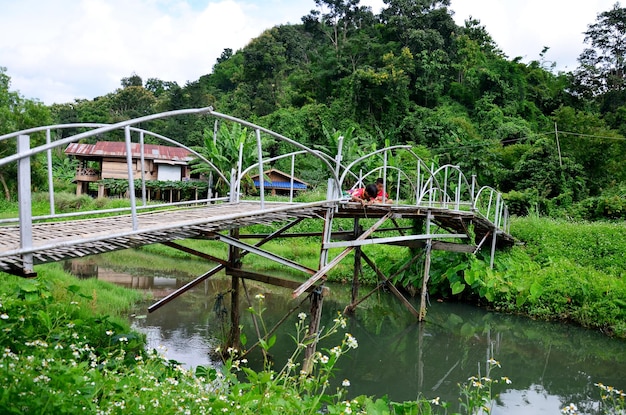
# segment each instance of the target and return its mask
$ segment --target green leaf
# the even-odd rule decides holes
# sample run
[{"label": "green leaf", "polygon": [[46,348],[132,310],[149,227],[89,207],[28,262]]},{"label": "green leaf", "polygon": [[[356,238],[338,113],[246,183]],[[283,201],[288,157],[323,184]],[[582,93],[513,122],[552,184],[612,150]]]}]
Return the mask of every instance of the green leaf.
[{"label": "green leaf", "polygon": [[275,343],[277,338],[276,335],[274,335],[270,337],[268,341],[268,348],[271,348]]},{"label": "green leaf", "polygon": [[37,315],[39,319],[48,330],[52,327],[52,322],[50,317],[45,311],[41,310],[37,311]]},{"label": "green leaf", "polygon": [[457,281],[459,282],[456,282],[451,285],[452,293],[454,295],[461,293],[465,288],[465,284],[463,282]]},{"label": "green leaf", "polygon": [[366,403],[366,410],[368,414],[377,415],[385,415],[390,414],[389,405],[387,401],[382,399],[378,399],[374,402],[370,401]]},{"label": "green leaf", "polygon": [[467,284],[471,286],[472,285],[473,285],[477,278],[476,279],[477,274],[475,271],[471,270],[466,270],[464,273],[464,279]]},{"label": "green leaf", "polygon": [[241,332],[240,335],[240,341],[243,346],[245,346],[247,343],[247,337],[245,333],[243,332]]},{"label": "green leaf", "polygon": [[68,285],[67,289],[69,292],[74,293],[74,294],[79,292],[80,291],[80,287],[77,285],[73,284],[69,286]]},{"label": "green leaf", "polygon": [[39,287],[39,284],[34,281],[30,280],[20,280],[19,283],[19,288],[22,292],[26,293],[30,293],[38,291]]},{"label": "green leaf", "polygon": [[534,282],[530,287],[530,293],[532,298],[535,299],[539,298],[543,292],[543,288],[541,284],[538,282]]}]

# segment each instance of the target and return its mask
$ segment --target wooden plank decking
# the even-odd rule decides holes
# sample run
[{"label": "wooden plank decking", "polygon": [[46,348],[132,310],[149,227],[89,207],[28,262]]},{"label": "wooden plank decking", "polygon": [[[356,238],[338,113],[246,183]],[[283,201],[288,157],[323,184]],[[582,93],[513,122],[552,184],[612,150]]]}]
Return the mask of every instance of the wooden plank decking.
[{"label": "wooden plank decking", "polygon": [[[133,230],[131,216],[127,215],[57,222],[33,223],[33,247],[26,253],[32,253],[35,264],[60,261],[66,259],[156,243],[194,237],[211,232],[215,232],[255,224],[265,224],[297,218],[314,216],[326,202],[307,204],[265,203],[264,210],[259,203],[244,202],[236,204],[217,204],[191,208],[142,213],[138,215],[138,230]],[[20,269],[21,263],[19,226],[0,227],[0,270],[8,271]]]},{"label": "wooden plank decking", "polygon": [[[180,209],[138,213],[138,230],[132,230],[132,216],[126,215],[55,222],[33,223],[33,247],[25,252],[20,250],[20,231],[17,225],[0,227],[0,271],[19,271],[22,267],[21,253],[32,253],[34,265],[145,245],[200,236],[215,232],[256,224],[267,224],[305,217],[321,217],[328,205],[327,200],[315,203],[266,203],[263,210],[259,202],[225,203]],[[392,218],[425,218],[430,211],[434,223],[447,232],[457,234],[467,234],[469,225],[473,225],[476,236],[478,240],[493,230],[493,225],[485,219],[470,212],[412,206],[376,205],[364,207],[354,203],[339,204],[334,217],[355,218],[380,218],[390,213]],[[514,239],[508,234],[498,233],[498,246],[512,245]]]}]

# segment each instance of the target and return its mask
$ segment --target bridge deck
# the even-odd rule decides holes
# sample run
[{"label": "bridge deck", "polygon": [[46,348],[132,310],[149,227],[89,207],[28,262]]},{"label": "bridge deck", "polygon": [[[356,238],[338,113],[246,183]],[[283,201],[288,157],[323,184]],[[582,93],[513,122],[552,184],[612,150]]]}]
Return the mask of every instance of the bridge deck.
[{"label": "bridge deck", "polygon": [[33,247],[25,252],[20,250],[20,226],[10,226],[0,227],[0,270],[8,271],[21,269],[21,253],[32,253],[34,263],[39,264],[144,245],[194,237],[204,234],[248,225],[269,223],[297,218],[314,216],[326,202],[305,204],[265,203],[263,210],[258,202],[244,202],[235,204],[216,204],[190,208],[142,213],[138,215],[138,230],[133,230],[132,217],[127,215],[57,222],[33,223]]},{"label": "bridge deck", "polygon": [[[371,205],[364,207],[356,203],[348,203],[341,206],[334,217],[380,218],[391,210],[395,218],[416,219],[425,219],[429,212],[432,216],[433,223],[448,232],[458,234],[462,233],[467,234],[471,224],[473,227],[473,231],[479,241],[489,233],[493,232],[493,223],[481,216],[469,211],[451,210],[453,209],[422,206],[400,205]],[[504,247],[513,245],[514,239],[511,235],[498,231],[497,238],[498,247]]]},{"label": "bridge deck", "polygon": [[[22,263],[21,254],[32,253],[34,265],[145,245],[201,236],[206,234],[254,224],[266,224],[298,218],[321,217],[328,206],[327,200],[314,203],[265,203],[263,210],[259,202],[223,203],[180,209],[139,213],[137,230],[133,230],[132,216],[126,215],[54,222],[34,223],[32,248],[25,250],[20,249],[20,226],[0,226],[0,271],[20,271]],[[378,205],[363,207],[358,203],[340,204],[334,216],[348,218],[380,218],[391,211],[394,218],[425,218],[429,211],[432,215],[433,222],[447,232],[467,234],[469,223],[473,224],[476,236],[479,240],[494,228],[489,221],[470,212],[412,206]],[[497,237],[499,246],[511,245],[513,241],[510,235],[499,233]]]}]

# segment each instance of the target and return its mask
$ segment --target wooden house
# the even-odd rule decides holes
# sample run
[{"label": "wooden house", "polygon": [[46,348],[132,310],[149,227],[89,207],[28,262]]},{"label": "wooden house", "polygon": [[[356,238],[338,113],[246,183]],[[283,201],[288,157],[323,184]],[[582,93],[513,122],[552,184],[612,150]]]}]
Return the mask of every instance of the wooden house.
[{"label": "wooden house", "polygon": [[[264,184],[264,190],[270,190],[272,195],[289,195],[291,184],[291,176],[288,174],[273,168],[264,172],[265,177]],[[310,185],[294,176],[293,179],[293,186],[294,194],[299,191],[307,190]],[[259,174],[250,176],[256,189],[260,189]]]},{"label": "wooden house", "polygon": [[[106,179],[128,179],[128,169],[125,142],[110,142],[102,141],[95,144],[70,143],[65,150],[66,154],[76,157],[79,162],[75,179],[77,184],[76,195],[87,194],[89,183]],[[193,158],[190,152],[182,148],[159,145],[145,144],[143,170],[145,180],[179,181],[191,179],[191,170],[189,163]],[[137,180],[141,178],[142,165],[139,143],[131,143],[133,177]],[[105,188],[101,183],[98,187],[98,197],[105,197]]]}]

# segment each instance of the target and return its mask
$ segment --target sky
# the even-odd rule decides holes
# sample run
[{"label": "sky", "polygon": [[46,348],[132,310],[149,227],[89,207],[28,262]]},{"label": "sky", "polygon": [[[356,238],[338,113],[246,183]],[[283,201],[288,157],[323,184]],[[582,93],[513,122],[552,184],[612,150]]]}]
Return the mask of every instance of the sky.
[{"label": "sky", "polygon": [[[76,99],[91,99],[114,91],[120,87],[120,80],[135,73],[145,80],[152,77],[182,85],[210,72],[217,59],[225,48],[240,49],[265,30],[278,24],[296,23],[316,5],[313,0],[0,0],[0,67],[5,67],[11,80],[11,89],[30,99],[37,99],[47,104],[72,102]],[[587,0],[575,2],[568,0],[450,0],[456,23],[461,25],[470,16],[480,20],[497,44],[509,58],[520,56],[525,63],[537,59],[544,46],[551,47],[544,59],[556,63],[557,70],[573,70],[577,65],[577,58],[584,48],[583,33],[600,12],[611,9],[616,0]],[[361,4],[370,6],[376,14],[384,5],[383,0],[361,0]]]}]

